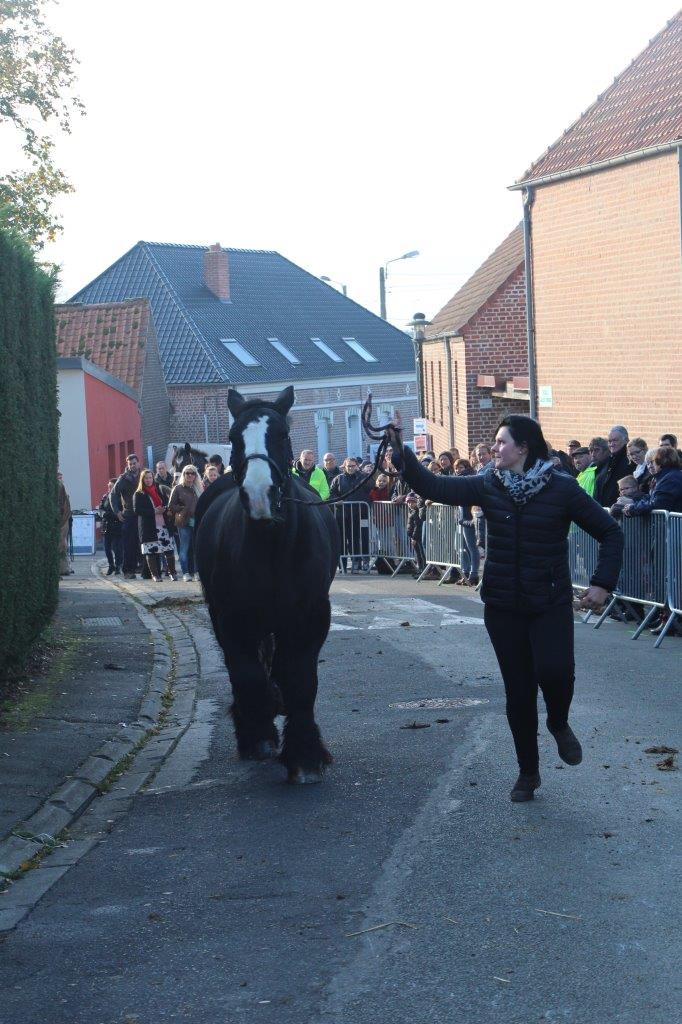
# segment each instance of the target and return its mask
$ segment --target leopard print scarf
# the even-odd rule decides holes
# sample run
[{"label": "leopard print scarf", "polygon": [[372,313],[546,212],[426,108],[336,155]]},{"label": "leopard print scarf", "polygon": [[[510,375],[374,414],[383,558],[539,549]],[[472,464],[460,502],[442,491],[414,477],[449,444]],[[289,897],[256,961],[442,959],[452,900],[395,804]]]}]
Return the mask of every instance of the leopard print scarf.
[{"label": "leopard print scarf", "polygon": [[554,465],[552,461],[538,459],[530,469],[522,474],[515,473],[508,469],[494,470],[495,475],[507,490],[515,504],[523,505],[543,488],[550,481]]}]

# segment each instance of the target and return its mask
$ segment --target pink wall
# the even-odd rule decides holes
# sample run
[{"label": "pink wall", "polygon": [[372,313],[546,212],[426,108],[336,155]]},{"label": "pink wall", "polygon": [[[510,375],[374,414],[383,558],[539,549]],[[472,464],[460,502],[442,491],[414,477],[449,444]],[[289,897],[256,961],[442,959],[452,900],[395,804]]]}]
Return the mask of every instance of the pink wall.
[{"label": "pink wall", "polygon": [[136,400],[130,398],[101,381],[85,373],[85,392],[92,507],[96,507],[102,495],[106,492],[109,475],[109,445],[116,445],[115,476],[124,469],[121,446],[127,453],[129,440],[133,440],[133,449],[144,465],[141,434],[141,417]]}]

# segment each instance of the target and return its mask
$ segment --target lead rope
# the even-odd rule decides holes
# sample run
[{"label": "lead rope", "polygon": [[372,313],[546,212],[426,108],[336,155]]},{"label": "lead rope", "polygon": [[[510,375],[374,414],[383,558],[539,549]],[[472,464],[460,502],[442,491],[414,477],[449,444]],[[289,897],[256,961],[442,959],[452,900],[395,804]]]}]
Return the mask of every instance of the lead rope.
[{"label": "lead rope", "polygon": [[[367,484],[367,479],[378,473],[380,467],[385,475],[395,478],[400,477],[400,473],[382,468],[382,463],[389,445],[386,429],[392,425],[397,431],[401,429],[390,423],[380,426],[375,426],[371,423],[372,403],[372,395],[369,391],[361,413],[361,419],[363,430],[370,441],[379,441],[372,472],[371,474],[361,474],[363,477],[357,485],[338,498],[315,501],[308,501],[283,495],[280,500],[314,506],[334,505],[348,500],[349,495],[355,493]],[[290,472],[287,478],[291,478]]]}]

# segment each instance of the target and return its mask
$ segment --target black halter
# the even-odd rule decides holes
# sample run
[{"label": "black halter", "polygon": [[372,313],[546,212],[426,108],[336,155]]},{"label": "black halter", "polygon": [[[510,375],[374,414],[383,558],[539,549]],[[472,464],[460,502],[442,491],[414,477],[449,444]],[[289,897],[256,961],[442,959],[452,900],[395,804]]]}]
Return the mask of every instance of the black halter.
[{"label": "black halter", "polygon": [[275,507],[276,511],[281,511],[286,483],[290,475],[288,471],[283,471],[271,457],[263,453],[255,453],[244,457],[240,462],[239,471],[233,466],[233,474],[236,482],[241,489],[243,485],[249,462],[255,460],[260,460],[267,463],[276,476],[276,482],[273,483],[277,496]]}]

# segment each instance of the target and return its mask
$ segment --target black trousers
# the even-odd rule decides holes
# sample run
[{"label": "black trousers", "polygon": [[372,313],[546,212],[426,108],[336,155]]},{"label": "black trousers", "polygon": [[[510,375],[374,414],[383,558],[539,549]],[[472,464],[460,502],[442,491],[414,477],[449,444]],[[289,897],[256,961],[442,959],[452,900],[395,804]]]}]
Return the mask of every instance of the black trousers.
[{"label": "black trousers", "polygon": [[524,775],[537,772],[539,762],[537,738],[538,722],[537,704],[538,686],[542,691],[547,711],[547,727],[555,731],[566,726],[574,689],[574,621],[571,603],[551,607],[535,616],[485,606],[484,621],[496,654],[505,685],[507,718],[512,732],[520,770]]},{"label": "black trousers", "polygon": [[120,569],[123,561],[123,541],[121,529],[115,532],[108,531],[104,533],[104,552],[110,567]]},{"label": "black trousers", "polygon": [[122,527],[123,553],[123,569],[124,573],[136,574],[140,555],[140,544],[138,530],[137,519],[136,515],[123,518]]}]

